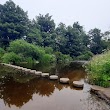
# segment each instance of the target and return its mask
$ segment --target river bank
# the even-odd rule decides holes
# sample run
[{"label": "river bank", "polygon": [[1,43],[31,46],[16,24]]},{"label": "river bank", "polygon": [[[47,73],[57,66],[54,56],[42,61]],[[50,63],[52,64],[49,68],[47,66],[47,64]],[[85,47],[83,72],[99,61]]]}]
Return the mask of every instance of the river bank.
[{"label": "river bank", "polygon": [[94,85],[92,86],[91,87],[91,92],[94,93],[100,98],[104,100],[110,105],[110,88],[106,88]]}]

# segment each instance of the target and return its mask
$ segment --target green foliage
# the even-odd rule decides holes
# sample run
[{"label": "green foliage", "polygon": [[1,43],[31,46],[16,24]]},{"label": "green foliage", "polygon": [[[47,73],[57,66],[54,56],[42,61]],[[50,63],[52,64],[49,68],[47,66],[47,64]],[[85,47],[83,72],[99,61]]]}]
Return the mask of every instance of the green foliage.
[{"label": "green foliage", "polygon": [[[49,53],[53,51],[52,50],[52,49],[48,47],[48,49],[47,47],[45,51],[45,48],[34,45],[26,42],[27,41],[21,40],[16,40],[12,42],[11,42],[9,47],[8,50],[9,52],[13,52],[17,54],[22,57],[23,62],[24,61],[30,62],[34,61],[32,62],[38,61],[42,63],[42,62],[47,63],[52,63],[50,62],[54,61],[54,57],[52,53]],[[49,51],[50,49],[51,51]]]},{"label": "green foliage", "polygon": [[55,54],[57,62],[58,63],[69,63],[73,60],[72,59],[69,55],[65,55],[60,52],[56,52]]},{"label": "green foliage", "polygon": [[0,47],[0,54],[4,54],[5,52],[5,50],[4,49]]},{"label": "green foliage", "polygon": [[2,58],[3,62],[6,63],[16,63],[21,61],[21,57],[15,53],[13,52],[8,52],[10,53],[5,53],[3,57]]},{"label": "green foliage", "polygon": [[[105,40],[104,37],[109,36],[110,32],[108,31],[103,34],[100,29],[94,28],[96,29],[91,29],[88,34],[84,31],[83,26],[81,26],[78,22],[74,22],[72,26],[66,26],[65,24],[61,23],[56,27],[54,21],[51,16],[47,13],[46,15],[39,14],[36,18],[31,21],[29,19],[26,12],[12,1],[13,0],[9,0],[3,5],[0,4],[0,47],[4,48],[5,50],[9,50],[6,52],[13,52],[17,54],[21,57],[22,57],[22,61],[33,62],[37,61],[41,61],[41,59],[48,59],[50,54],[51,55],[54,56],[52,55],[56,52],[60,53],[56,55],[56,57],[60,62],[63,61],[67,61],[65,60],[66,58],[68,62],[71,58],[69,57],[75,58],[79,60],[88,60],[91,58],[92,54],[98,54],[102,53],[105,49],[110,48],[110,44],[109,40]],[[15,40],[17,39],[24,39],[22,40]],[[10,47],[7,49],[8,45]],[[49,54],[49,55],[45,55],[45,54]],[[14,41],[16,42],[11,42]]]},{"label": "green foliage", "polygon": [[42,32],[50,33],[54,31],[55,27],[55,24],[53,19],[51,18],[53,17],[48,15],[50,14],[47,14],[44,16],[40,14],[40,15],[36,17],[37,21],[38,24],[41,31]]},{"label": "green foliage", "polygon": [[107,46],[102,39],[103,34],[100,32],[102,31],[96,28],[94,29],[93,29],[89,31],[89,35],[91,40],[90,47],[91,52],[95,54],[99,54],[103,52],[103,50],[107,48]]},{"label": "green foliage", "polygon": [[82,26],[80,26],[78,22],[76,22],[73,24],[73,28],[72,26],[65,27],[65,25],[61,23],[57,29],[56,27],[56,32],[58,35],[56,38],[56,44],[58,47],[60,52],[62,52],[64,54],[70,55],[72,58],[77,57],[81,55],[82,55],[82,53],[86,52],[88,49],[87,45],[87,41],[85,39],[84,41],[85,35],[87,39],[87,37],[84,31]]},{"label": "green foliage", "polygon": [[46,54],[42,55],[42,57],[40,59],[40,63],[45,64],[52,64],[56,62],[56,59],[54,55]]},{"label": "green foliage", "polygon": [[90,73],[89,77],[91,82],[95,83],[96,84],[99,82],[107,82],[110,78],[110,51],[108,51],[104,53],[103,54],[94,56],[87,66],[86,67],[89,73]]},{"label": "green foliage", "polygon": [[53,49],[50,47],[46,47],[44,48],[46,53],[49,54],[53,54]]},{"label": "green foliage", "polygon": [[2,45],[3,47],[3,45],[7,46],[11,40],[14,40],[22,37],[26,35],[28,28],[29,21],[28,19],[27,12],[24,12],[23,9],[22,9],[13,2],[13,1],[10,0],[8,1],[3,5],[0,5],[0,41]]},{"label": "green foliage", "polygon": [[38,45],[42,45],[43,41],[42,37],[40,33],[40,30],[35,27],[33,28],[31,28],[29,33],[28,34],[26,38],[26,42],[27,41],[30,43]]},{"label": "green foliage", "polygon": [[5,51],[4,49],[0,48],[0,62],[2,57],[4,55]]},{"label": "green foliage", "polygon": [[76,58],[79,60],[90,60],[92,58],[93,54],[92,52],[88,51],[86,52],[85,52],[81,55]]}]

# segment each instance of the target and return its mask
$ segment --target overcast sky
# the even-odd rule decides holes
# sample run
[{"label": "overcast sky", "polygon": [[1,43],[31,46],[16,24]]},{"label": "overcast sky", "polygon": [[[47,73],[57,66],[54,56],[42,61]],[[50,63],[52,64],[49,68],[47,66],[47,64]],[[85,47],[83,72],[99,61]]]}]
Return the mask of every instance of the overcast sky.
[{"label": "overcast sky", "polygon": [[[28,11],[28,15],[30,19],[35,18],[36,15],[39,15],[39,13],[44,15],[48,13],[54,17],[52,17],[57,25],[58,24],[61,22],[65,23],[67,25],[71,25],[75,22],[77,21],[81,24],[80,25],[84,26],[85,30],[87,31],[96,27],[97,28],[102,29],[100,30],[105,31],[110,30],[110,0],[13,0],[15,3],[16,4],[20,6],[20,7],[24,9],[24,11]],[[0,4],[4,4],[7,0],[0,0]]]}]

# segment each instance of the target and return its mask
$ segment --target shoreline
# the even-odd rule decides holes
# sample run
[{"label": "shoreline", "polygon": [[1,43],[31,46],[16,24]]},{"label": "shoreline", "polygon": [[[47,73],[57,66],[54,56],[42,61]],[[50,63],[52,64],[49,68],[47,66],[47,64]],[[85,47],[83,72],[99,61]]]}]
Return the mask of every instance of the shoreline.
[{"label": "shoreline", "polygon": [[105,101],[109,106],[110,104],[110,88],[105,88],[100,86],[92,85],[91,88],[90,92],[94,93],[95,94],[100,98],[104,100],[105,100]]}]

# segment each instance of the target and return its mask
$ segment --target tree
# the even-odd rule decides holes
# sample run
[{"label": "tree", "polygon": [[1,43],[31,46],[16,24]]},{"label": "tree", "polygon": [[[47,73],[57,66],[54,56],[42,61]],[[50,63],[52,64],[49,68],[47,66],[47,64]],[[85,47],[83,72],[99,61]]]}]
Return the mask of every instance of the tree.
[{"label": "tree", "polygon": [[61,53],[64,49],[65,51],[65,46],[67,42],[67,40],[65,36],[66,36],[67,30],[66,25],[64,23],[60,23],[56,29],[56,33],[57,35],[55,39],[56,47],[57,47],[57,51],[61,51]]},{"label": "tree", "polygon": [[40,14],[40,15],[36,17],[38,25],[39,25],[39,30],[40,28],[41,32],[52,33],[53,32],[55,28],[55,24],[53,19],[51,18],[53,17],[48,15],[50,14],[47,14],[44,16]]},{"label": "tree", "polygon": [[3,5],[0,5],[0,41],[2,45],[8,45],[11,40],[19,39],[20,38],[26,35],[28,31],[28,26],[29,20],[27,14],[27,12],[24,12],[23,9],[22,9],[13,2],[13,1],[10,0],[8,1]]},{"label": "tree", "polygon": [[82,26],[80,26],[78,22],[77,22],[73,24],[73,28],[72,26],[68,26],[67,29],[67,31],[65,35],[66,40],[66,44],[64,50],[62,50],[62,53],[67,54],[68,54],[72,57],[76,57],[80,55],[87,50],[87,48],[84,44],[82,39],[83,39],[82,35],[84,35],[84,32]]},{"label": "tree", "polygon": [[102,38],[103,34],[100,32],[102,31],[96,28],[95,29],[91,29],[89,32],[89,36],[91,41],[90,44],[90,48],[91,52],[95,54],[99,54],[103,52],[103,50],[107,48],[106,44],[103,42]]},{"label": "tree", "polygon": [[26,37],[26,40],[30,43],[35,44],[41,46],[42,46],[42,44],[43,40],[41,35],[40,30],[34,27],[32,27]]}]

